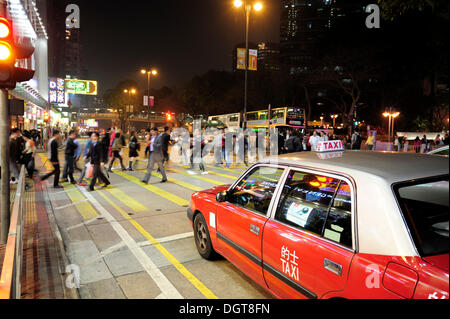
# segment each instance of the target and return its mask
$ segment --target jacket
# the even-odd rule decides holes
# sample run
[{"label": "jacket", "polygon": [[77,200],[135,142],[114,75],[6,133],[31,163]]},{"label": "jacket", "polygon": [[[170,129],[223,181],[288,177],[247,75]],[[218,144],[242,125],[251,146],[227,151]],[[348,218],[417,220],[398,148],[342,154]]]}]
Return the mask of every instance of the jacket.
[{"label": "jacket", "polygon": [[50,154],[50,160],[52,163],[56,163],[59,162],[58,157],[58,143],[56,139],[54,138],[52,138],[50,142],[50,148],[49,146]]},{"label": "jacket", "polygon": [[106,162],[105,158],[105,154],[103,144],[99,141],[97,141],[95,145],[92,143],[89,148],[89,151],[86,158],[90,159],[90,163],[93,165],[99,165]]},{"label": "jacket", "polygon": [[154,141],[153,146],[153,151],[151,154],[151,159],[155,161],[162,161],[164,157],[163,156],[163,138],[162,134],[158,135],[157,135]]},{"label": "jacket", "polygon": [[75,154],[78,146],[75,144],[74,140],[69,138],[66,144],[65,155],[69,157],[75,157]]}]

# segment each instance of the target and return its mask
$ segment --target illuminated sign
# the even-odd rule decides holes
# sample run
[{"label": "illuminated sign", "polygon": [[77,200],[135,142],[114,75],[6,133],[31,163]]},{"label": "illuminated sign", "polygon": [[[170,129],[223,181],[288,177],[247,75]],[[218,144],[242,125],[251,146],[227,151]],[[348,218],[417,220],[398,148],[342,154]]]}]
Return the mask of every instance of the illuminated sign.
[{"label": "illuminated sign", "polygon": [[66,93],[72,94],[89,95],[97,95],[97,91],[98,85],[96,81],[82,80],[66,79],[65,82],[65,89]]},{"label": "illuminated sign", "polygon": [[59,104],[65,104],[65,86],[64,79],[56,78],[51,78],[49,82],[49,101],[50,103]]},{"label": "illuminated sign", "polygon": [[317,148],[317,152],[327,152],[344,151],[344,149],[342,141],[336,140],[338,141],[323,141],[319,142]]},{"label": "illuminated sign", "polygon": [[96,128],[98,127],[98,122],[94,119],[89,119],[84,121],[84,125],[87,127]]}]

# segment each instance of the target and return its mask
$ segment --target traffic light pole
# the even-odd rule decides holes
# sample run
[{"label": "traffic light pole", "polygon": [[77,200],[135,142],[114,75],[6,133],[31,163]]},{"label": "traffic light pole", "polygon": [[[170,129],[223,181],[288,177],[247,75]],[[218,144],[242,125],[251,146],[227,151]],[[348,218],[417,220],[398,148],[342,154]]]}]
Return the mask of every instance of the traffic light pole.
[{"label": "traffic light pole", "polygon": [[0,155],[1,160],[0,164],[1,170],[1,196],[0,200],[1,222],[0,244],[6,244],[7,240],[10,223],[10,171],[9,162],[10,154],[9,143],[10,145],[9,136],[9,119],[8,96],[8,92],[4,89],[0,89]]},{"label": "traffic light pole", "polygon": [[[1,223],[0,244],[6,244],[7,240],[10,222],[10,184],[9,186],[10,176],[9,159],[10,155],[9,148],[9,118],[8,97],[8,93],[6,89],[1,88],[0,91],[0,156],[1,178],[0,210],[1,214],[0,225]],[[0,16],[6,15],[6,3],[4,0],[0,0]]]}]

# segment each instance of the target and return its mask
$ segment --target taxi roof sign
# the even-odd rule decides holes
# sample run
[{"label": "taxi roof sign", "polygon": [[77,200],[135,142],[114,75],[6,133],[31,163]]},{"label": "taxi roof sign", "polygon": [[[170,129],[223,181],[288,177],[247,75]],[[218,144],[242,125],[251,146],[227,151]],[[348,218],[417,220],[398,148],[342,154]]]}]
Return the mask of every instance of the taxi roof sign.
[{"label": "taxi roof sign", "polygon": [[334,140],[336,141],[322,141],[318,143],[317,147],[316,152],[321,153],[327,152],[331,152],[344,151],[344,147],[342,141],[338,140]]}]

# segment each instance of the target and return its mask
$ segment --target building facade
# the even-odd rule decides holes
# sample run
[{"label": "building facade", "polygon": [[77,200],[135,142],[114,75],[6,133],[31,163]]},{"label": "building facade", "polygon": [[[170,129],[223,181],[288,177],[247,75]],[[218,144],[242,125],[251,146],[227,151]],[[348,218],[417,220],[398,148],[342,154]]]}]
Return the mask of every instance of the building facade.
[{"label": "building facade", "polygon": [[49,43],[49,73],[52,77],[65,78],[67,77],[84,79],[85,73],[82,66],[82,55],[81,28],[69,28],[66,24],[66,19],[69,14],[66,11],[67,6],[74,1],[58,0],[47,0],[47,15],[52,18],[49,19],[48,28],[51,35]]},{"label": "building facade", "polygon": [[262,42],[258,44],[258,70],[266,72],[276,72],[280,71],[280,48],[278,43],[266,42]]},{"label": "building facade", "polygon": [[48,33],[46,27],[46,16],[41,13],[45,11],[45,1],[41,0],[36,1],[28,0],[7,0],[7,13],[13,24],[15,40],[18,41],[30,42],[35,48],[34,54],[28,59],[18,60],[17,66],[23,68],[36,70],[35,75],[33,79],[26,82],[18,83],[15,89],[10,91],[10,100],[14,100],[10,105],[17,105],[18,100],[23,101],[24,107],[22,112],[21,108],[13,107],[10,121],[11,127],[17,127],[23,129],[34,129],[44,125],[44,112],[48,110]]},{"label": "building facade", "polygon": [[[358,0],[354,1],[338,0],[281,0],[280,37],[280,61],[283,71],[291,75],[293,75],[310,72],[320,66],[319,52],[320,44],[330,31],[339,26],[340,21],[347,21],[354,19],[357,24],[362,17],[365,10],[365,5],[371,2]],[[361,23],[361,28],[365,25]]]}]

